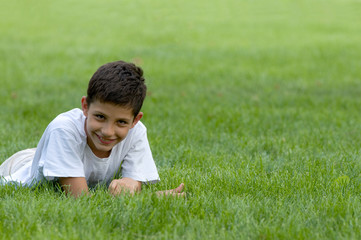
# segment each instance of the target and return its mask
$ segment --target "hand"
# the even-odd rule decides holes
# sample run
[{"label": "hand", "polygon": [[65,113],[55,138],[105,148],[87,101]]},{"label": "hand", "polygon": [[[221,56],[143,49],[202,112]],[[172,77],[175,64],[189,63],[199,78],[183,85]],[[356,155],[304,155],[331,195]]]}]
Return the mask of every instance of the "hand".
[{"label": "hand", "polygon": [[184,191],[183,193],[184,186],[184,183],[181,183],[177,188],[168,190],[158,191],[155,193],[159,196],[169,196],[182,197],[186,195]]},{"label": "hand", "polygon": [[134,180],[130,178],[123,178],[119,179],[114,179],[110,184],[108,189],[110,193],[111,194],[115,196],[121,194],[121,193],[125,193],[127,192],[133,195],[136,192],[140,192],[141,190],[141,182]]}]

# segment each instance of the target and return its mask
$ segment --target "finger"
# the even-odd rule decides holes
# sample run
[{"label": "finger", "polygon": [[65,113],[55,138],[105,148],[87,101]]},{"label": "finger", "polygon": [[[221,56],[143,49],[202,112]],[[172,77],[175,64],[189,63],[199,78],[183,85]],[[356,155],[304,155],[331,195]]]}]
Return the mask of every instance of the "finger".
[{"label": "finger", "polygon": [[116,185],[115,186],[114,182],[111,182],[108,188],[109,191],[113,191],[114,190]]},{"label": "finger", "polygon": [[184,183],[181,183],[177,188],[173,189],[174,192],[181,193],[183,191],[184,187]]},{"label": "finger", "polygon": [[185,197],[186,195],[186,193],[185,192],[179,193],[178,193],[172,192],[174,193],[166,194],[166,196],[179,197]]},{"label": "finger", "polygon": [[119,195],[125,191],[122,190],[124,190],[122,186],[119,183],[115,182],[114,182],[111,187],[111,189],[109,189],[111,194],[115,196],[118,195]]},{"label": "finger", "polygon": [[165,196],[180,197],[185,197],[186,195],[186,193],[185,192],[179,193],[173,191],[173,192],[169,190],[167,191],[160,191],[156,192],[156,193],[158,197]]},{"label": "finger", "polygon": [[118,189],[117,185],[113,185],[110,189],[109,187],[109,192],[113,195],[117,195],[119,190]]},{"label": "finger", "polygon": [[157,191],[156,194],[159,196],[165,196],[172,195],[174,193],[173,190],[165,190],[161,191]]}]

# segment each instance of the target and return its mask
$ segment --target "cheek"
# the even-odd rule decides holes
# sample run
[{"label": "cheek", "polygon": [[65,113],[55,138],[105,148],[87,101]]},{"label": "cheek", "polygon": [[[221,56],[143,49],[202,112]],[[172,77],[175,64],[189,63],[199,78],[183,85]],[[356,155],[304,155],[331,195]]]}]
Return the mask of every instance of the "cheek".
[{"label": "cheek", "polygon": [[122,139],[120,140],[122,140],[127,136],[129,129],[124,129],[126,128],[122,129],[119,129],[117,132],[118,137]]},{"label": "cheek", "polygon": [[98,129],[99,129],[99,125],[96,121],[88,120],[87,123],[87,129],[88,133],[89,133]]}]

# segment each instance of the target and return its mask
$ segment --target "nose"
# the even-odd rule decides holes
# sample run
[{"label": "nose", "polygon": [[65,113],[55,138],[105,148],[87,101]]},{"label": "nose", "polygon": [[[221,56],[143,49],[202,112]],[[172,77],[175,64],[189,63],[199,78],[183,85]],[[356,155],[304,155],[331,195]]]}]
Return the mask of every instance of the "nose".
[{"label": "nose", "polygon": [[114,128],[112,124],[107,124],[103,126],[102,131],[102,135],[105,137],[113,137],[114,135]]}]

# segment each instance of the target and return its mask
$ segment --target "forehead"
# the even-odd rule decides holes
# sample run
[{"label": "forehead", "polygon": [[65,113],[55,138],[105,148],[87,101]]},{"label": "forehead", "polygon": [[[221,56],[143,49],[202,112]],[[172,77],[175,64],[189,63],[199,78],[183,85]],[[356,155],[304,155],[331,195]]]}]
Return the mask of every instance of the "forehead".
[{"label": "forehead", "polygon": [[103,102],[97,100],[93,102],[92,102],[89,107],[89,111],[101,113],[106,115],[109,116],[117,118],[125,118],[132,119],[133,117],[133,110],[131,107],[127,106],[117,105],[113,103]]}]

